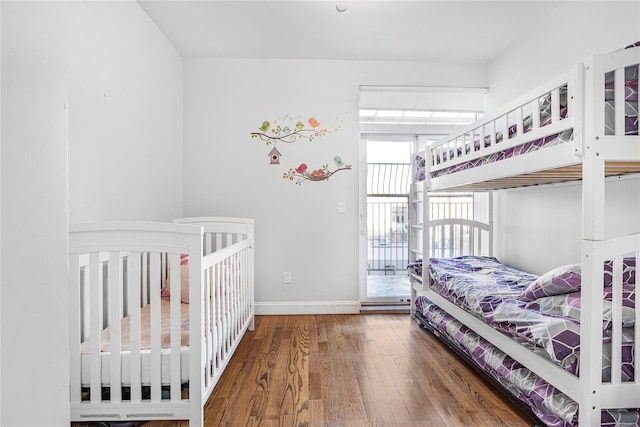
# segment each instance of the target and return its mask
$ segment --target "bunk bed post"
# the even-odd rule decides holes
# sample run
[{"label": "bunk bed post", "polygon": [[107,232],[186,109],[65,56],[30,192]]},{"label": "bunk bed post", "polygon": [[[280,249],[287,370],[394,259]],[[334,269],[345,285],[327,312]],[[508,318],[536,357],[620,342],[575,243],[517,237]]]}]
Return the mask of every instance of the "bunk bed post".
[{"label": "bunk bed post", "polygon": [[[428,218],[428,201],[426,192],[428,187],[427,182],[428,177],[426,175],[420,180],[421,170],[426,170],[431,161],[431,154],[429,149],[425,147],[425,151],[417,151],[417,145],[413,161],[413,172],[415,182],[411,184],[411,200],[410,219],[411,223],[410,244],[411,248],[410,255],[410,262],[415,262],[420,259],[424,261],[425,251],[429,237],[425,238],[425,225]],[[420,286],[424,289],[424,282],[416,276],[410,273],[410,317],[415,320],[415,303],[418,291],[417,287]],[[420,280],[420,285],[415,281]]]},{"label": "bunk bed post", "polygon": [[[417,181],[410,184],[410,194],[411,196],[409,214],[410,227],[409,240],[410,249],[409,258],[409,263],[415,262],[418,256],[417,253],[417,230],[416,225],[418,222],[418,212],[416,207],[417,201],[418,188],[419,182]],[[410,287],[410,294],[409,298],[410,308],[410,318],[415,319],[415,299],[417,295],[414,285],[414,279],[413,279],[409,264],[407,267],[408,271]],[[416,167],[414,159],[414,168]],[[419,197],[423,197],[421,193]],[[415,169],[414,170],[414,177],[415,175]]]},{"label": "bunk bed post", "polygon": [[424,201],[423,206],[423,219],[422,217],[423,231],[422,235],[423,239],[422,248],[423,252],[422,257],[422,291],[428,288],[430,281],[430,271],[431,243],[432,239],[431,234],[431,229],[429,225],[431,221],[431,213],[429,196],[429,192],[431,188],[431,175],[429,172],[435,161],[433,157],[433,153],[430,147],[426,147],[425,154],[425,165],[427,173],[425,174],[425,178],[422,183],[423,187],[423,197]]},{"label": "bunk bed post", "polygon": [[579,67],[577,79],[584,79],[584,90],[581,94],[584,98],[581,103],[576,102],[575,106],[584,110],[582,149],[583,160],[582,209],[583,226],[582,231],[582,285],[581,296],[582,300],[580,346],[580,387],[579,422],[581,426],[600,425],[602,393],[602,323],[603,301],[600,297],[603,293],[603,276],[604,204],[605,187],[604,172],[604,155],[601,138],[604,127],[602,107],[604,103],[604,73],[595,56],[591,56],[584,61],[583,67]]}]

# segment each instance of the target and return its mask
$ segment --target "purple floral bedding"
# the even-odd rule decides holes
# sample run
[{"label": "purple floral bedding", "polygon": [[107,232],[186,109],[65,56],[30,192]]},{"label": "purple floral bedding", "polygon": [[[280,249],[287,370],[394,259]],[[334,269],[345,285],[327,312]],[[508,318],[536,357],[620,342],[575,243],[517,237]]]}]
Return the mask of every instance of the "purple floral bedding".
[{"label": "purple floral bedding", "polygon": [[[504,266],[494,258],[478,257],[459,257],[446,259],[431,259],[430,264],[431,288],[441,295],[527,346],[537,353],[552,360],[571,373],[578,374],[580,299],[580,265],[569,265],[555,269],[541,276],[536,276]],[[416,308],[434,327],[444,334],[516,396],[529,405],[539,418],[550,426],[577,425],[577,405],[572,401],[454,319],[422,295],[416,301]],[[623,264],[623,308],[622,381],[634,379],[634,356],[632,349],[635,297],[635,258],[625,258]],[[611,379],[611,364],[609,358],[611,347],[609,336],[611,328],[611,264],[605,264],[604,320],[603,325],[605,339],[603,349],[603,382]],[[640,410],[603,411],[603,425],[638,425],[640,421]],[[422,263],[418,261],[409,266],[417,275],[421,271]]]}]

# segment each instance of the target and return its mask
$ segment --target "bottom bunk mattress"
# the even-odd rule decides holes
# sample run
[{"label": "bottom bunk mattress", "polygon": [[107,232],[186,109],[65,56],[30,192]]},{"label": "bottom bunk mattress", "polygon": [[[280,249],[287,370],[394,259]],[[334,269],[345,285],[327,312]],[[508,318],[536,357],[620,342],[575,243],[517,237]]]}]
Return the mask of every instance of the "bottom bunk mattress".
[{"label": "bottom bunk mattress", "polygon": [[[556,363],[572,374],[579,374],[580,269],[580,265],[568,265],[553,270],[541,276],[532,275],[503,265],[494,258],[480,257],[459,257],[429,260],[430,288],[447,299],[505,334],[505,339],[514,339],[536,353]],[[540,419],[551,426],[577,425],[577,404],[476,334],[423,296],[419,296],[416,301],[417,314],[426,319],[433,328],[446,337],[481,368],[486,371],[521,401],[527,404]],[[634,380],[633,327],[635,300],[635,258],[625,258],[623,263],[622,364],[621,381]],[[611,302],[613,292],[611,288],[612,266],[605,264],[605,285],[603,323],[603,381],[611,381],[611,342],[610,335],[612,324]],[[640,410],[603,410],[603,425],[640,425]],[[418,261],[410,266],[416,274],[421,273],[422,263]]]},{"label": "bottom bunk mattress", "polygon": [[[419,296],[416,301],[416,315],[456,347],[481,369],[497,381],[505,389],[515,397],[529,407],[534,415],[548,426],[553,427],[566,427],[578,425],[578,407],[577,403],[546,382],[531,371],[484,339],[423,296]],[[628,410],[622,409],[602,411],[601,420],[601,426],[640,426],[640,410]]]},{"label": "bottom bunk mattress", "polygon": [[[142,385],[149,385],[151,381],[151,326],[151,304],[147,304],[140,309],[140,345],[141,381]],[[170,385],[170,301],[167,297],[160,300],[161,306],[160,344],[161,350],[161,383],[165,386]],[[181,346],[180,350],[181,368],[181,377],[182,383],[187,383],[189,376],[189,303],[180,303],[181,317]],[[131,353],[130,348],[131,336],[130,317],[126,316],[121,321],[121,380],[123,386],[129,386],[131,382],[130,357]],[[101,380],[102,386],[109,386],[111,381],[111,365],[110,328],[102,330],[101,339]],[[91,377],[90,340],[85,340],[81,346],[81,381],[83,388],[91,385]]]}]

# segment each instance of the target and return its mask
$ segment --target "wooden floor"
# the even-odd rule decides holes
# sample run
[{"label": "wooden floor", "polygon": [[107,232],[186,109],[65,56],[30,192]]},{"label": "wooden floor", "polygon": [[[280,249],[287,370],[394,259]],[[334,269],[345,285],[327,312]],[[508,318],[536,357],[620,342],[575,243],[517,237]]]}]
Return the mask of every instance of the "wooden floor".
[{"label": "wooden floor", "polygon": [[[532,426],[531,422],[524,418],[433,336],[422,329],[405,314],[364,314],[358,315],[258,316],[255,331],[247,333],[205,407],[205,426],[498,426]],[[154,421],[146,423],[144,427],[187,427],[187,422]]]}]

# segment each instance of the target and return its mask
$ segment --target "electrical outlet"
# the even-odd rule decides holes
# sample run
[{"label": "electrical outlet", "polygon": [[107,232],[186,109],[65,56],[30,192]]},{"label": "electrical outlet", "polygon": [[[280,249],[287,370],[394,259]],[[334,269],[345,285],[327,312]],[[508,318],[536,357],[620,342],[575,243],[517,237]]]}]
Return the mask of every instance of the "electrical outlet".
[{"label": "electrical outlet", "polygon": [[286,284],[290,284],[292,283],[292,279],[291,272],[284,272],[283,275],[283,283]]}]

